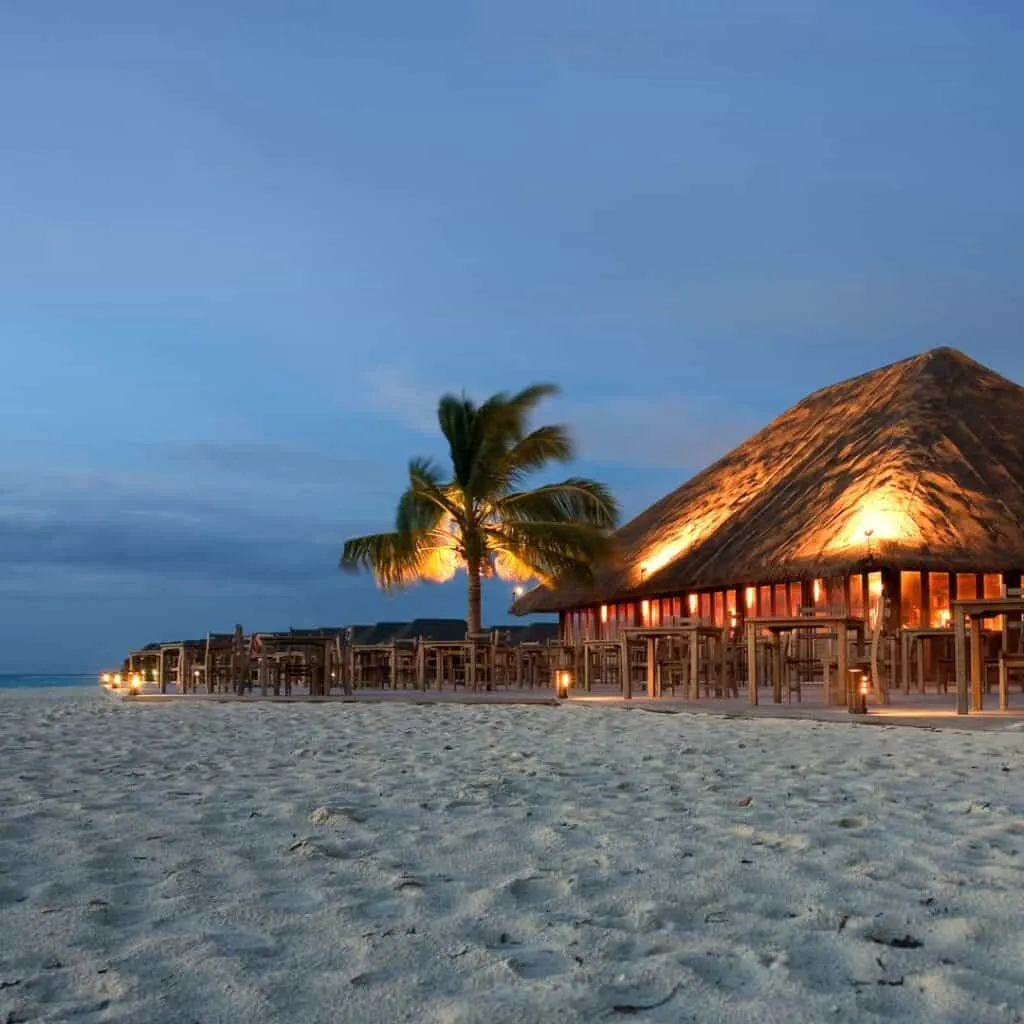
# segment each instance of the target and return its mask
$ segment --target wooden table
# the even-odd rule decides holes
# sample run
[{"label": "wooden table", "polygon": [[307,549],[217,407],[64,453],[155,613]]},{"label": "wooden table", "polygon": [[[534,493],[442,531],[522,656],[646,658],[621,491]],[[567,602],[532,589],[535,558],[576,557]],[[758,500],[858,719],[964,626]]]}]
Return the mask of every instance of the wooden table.
[{"label": "wooden table", "polygon": [[661,696],[656,659],[656,648],[658,639],[685,639],[689,641],[690,677],[689,699],[698,699],[699,667],[699,641],[701,637],[715,639],[720,645],[719,667],[724,684],[724,655],[723,628],[709,625],[701,619],[686,619],[673,626],[651,627],[627,627],[621,631],[624,695],[628,700],[632,695],[632,682],[628,657],[628,646],[631,641],[645,640],[647,645],[647,672],[646,689],[648,698]]},{"label": "wooden table", "polygon": [[952,627],[939,628],[922,627],[901,629],[902,659],[901,670],[904,692],[909,695],[911,683],[911,673],[910,668],[912,651],[916,651],[917,657],[917,692],[924,693],[924,670],[923,647],[924,641],[929,639],[954,636],[954,631]]},{"label": "wooden table", "polygon": [[[986,616],[1024,614],[1024,597],[958,599],[952,602],[954,625],[955,666],[957,690],[957,714],[967,714],[971,711],[979,712],[984,709],[983,663],[982,640],[982,621]],[[1000,710],[1005,710],[1008,702],[1005,683],[1005,675],[1000,673]],[[967,622],[970,618],[970,663],[968,668],[968,649]],[[970,702],[968,694],[968,679],[970,683]]]},{"label": "wooden table", "polygon": [[590,653],[612,653],[619,662],[620,678],[619,676],[620,689],[624,684],[624,677],[622,673],[622,665],[623,647],[620,640],[593,640],[589,639],[582,642],[583,654],[583,684],[585,692],[590,692],[592,688],[591,667]]},{"label": "wooden table", "polygon": [[750,703],[756,706],[759,702],[757,679],[757,638],[759,630],[768,630],[773,636],[773,701],[780,704],[782,700],[782,654],[779,633],[796,629],[813,630],[829,629],[835,631],[837,643],[837,685],[824,695],[826,704],[846,704],[846,691],[849,662],[848,644],[851,629],[855,632],[859,649],[863,646],[865,624],[863,619],[844,615],[819,615],[776,617],[754,617],[746,619],[745,625],[748,654],[748,690]]}]

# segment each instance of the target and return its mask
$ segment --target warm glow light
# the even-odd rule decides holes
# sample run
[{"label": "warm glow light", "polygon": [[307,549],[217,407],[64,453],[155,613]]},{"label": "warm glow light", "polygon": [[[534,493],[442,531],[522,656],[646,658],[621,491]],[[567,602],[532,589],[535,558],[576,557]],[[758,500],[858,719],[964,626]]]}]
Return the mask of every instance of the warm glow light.
[{"label": "warm glow light", "polygon": [[695,615],[698,610],[699,602],[698,595],[694,594],[690,594],[688,598],[688,607],[691,615]]},{"label": "warm glow light", "polygon": [[113,680],[116,685],[120,684],[122,680],[121,673],[116,673]]},{"label": "warm glow light", "polygon": [[951,613],[949,609],[942,609],[938,614],[937,621],[940,628],[945,628],[949,626],[951,621]]},{"label": "warm glow light", "polygon": [[729,516],[732,510],[728,503],[720,507],[711,509],[702,516],[689,519],[679,525],[675,534],[664,540],[656,547],[641,553],[642,557],[638,566],[648,578],[665,566],[687,552],[696,544],[713,534]]},{"label": "warm glow light", "polygon": [[606,623],[608,619],[608,609],[607,605],[601,605],[600,610],[600,620],[602,623]]},{"label": "warm glow light", "polygon": [[867,678],[863,678],[860,685],[860,693],[865,696],[869,693],[870,686],[869,682]]},{"label": "warm glow light", "polygon": [[568,692],[572,684],[572,673],[568,670],[558,670],[556,674],[557,696],[564,697],[568,697]]},{"label": "warm glow light", "polygon": [[900,542],[911,545],[919,545],[924,541],[913,514],[915,502],[910,490],[891,485],[864,498],[853,511],[845,525],[827,548],[840,549],[858,548],[877,552],[877,545],[881,542]]},{"label": "warm glow light", "polygon": [[104,673],[102,676],[102,682],[105,684],[109,684],[111,680],[111,675],[108,673]]},{"label": "warm glow light", "polygon": [[641,601],[641,613],[643,621],[645,624],[649,621],[650,605],[649,601],[645,599]]},{"label": "warm glow light", "polygon": [[755,587],[746,587],[745,596],[746,607],[752,610],[755,606],[757,592]]},{"label": "warm glow light", "polygon": [[822,590],[822,581],[816,578],[813,582],[813,599],[816,604],[820,601]]},{"label": "warm glow light", "polygon": [[873,579],[870,583],[869,589],[871,594],[877,596],[881,595],[883,591],[883,585],[881,579]]}]

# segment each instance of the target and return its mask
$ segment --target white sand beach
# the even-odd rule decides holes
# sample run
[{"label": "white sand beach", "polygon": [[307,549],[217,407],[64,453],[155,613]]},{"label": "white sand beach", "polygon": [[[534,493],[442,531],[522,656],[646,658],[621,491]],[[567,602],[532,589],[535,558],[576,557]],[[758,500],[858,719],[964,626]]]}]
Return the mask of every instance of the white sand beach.
[{"label": "white sand beach", "polygon": [[1024,733],[935,731],[773,720],[749,721],[608,707],[345,705],[125,705],[93,692],[4,695],[0,704],[0,1021],[162,1022],[517,1021],[1019,1021],[1024,1013]]}]

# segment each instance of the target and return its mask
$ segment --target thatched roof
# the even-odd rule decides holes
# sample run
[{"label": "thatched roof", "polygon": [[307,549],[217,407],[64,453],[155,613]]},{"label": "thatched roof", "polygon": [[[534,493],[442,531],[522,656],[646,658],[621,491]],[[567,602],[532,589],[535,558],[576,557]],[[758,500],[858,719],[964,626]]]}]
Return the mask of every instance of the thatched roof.
[{"label": "thatched roof", "polygon": [[594,587],[533,588],[513,606],[517,614],[573,608],[618,599],[842,573],[866,564],[870,552],[872,565],[957,571],[1014,571],[1024,567],[1024,389],[951,348],[939,348],[814,392],[744,443],[621,528],[616,535],[617,559]]}]

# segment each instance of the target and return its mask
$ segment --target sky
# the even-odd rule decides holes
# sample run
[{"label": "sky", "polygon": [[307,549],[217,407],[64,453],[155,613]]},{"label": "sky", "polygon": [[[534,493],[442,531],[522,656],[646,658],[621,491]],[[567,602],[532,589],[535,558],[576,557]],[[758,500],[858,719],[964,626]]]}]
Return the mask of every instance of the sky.
[{"label": "sky", "polygon": [[[410,456],[446,456],[433,417],[440,394],[464,391],[475,398],[545,380],[563,388],[540,418],[571,426],[581,455],[572,469],[612,485],[628,519],[815,388],[938,345],[950,345],[1024,383],[1024,205],[1021,200],[1024,5],[993,0],[789,0],[700,3],[681,0],[521,0],[517,3],[403,0],[366,4],[304,0],[35,0],[0,6],[0,672],[89,671],[118,662],[129,647],[243,625],[247,631],[464,614],[464,579],[390,596],[336,567],[346,537],[389,528]],[[507,621],[509,586],[495,582],[485,590],[485,621]]]}]

